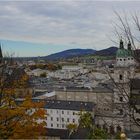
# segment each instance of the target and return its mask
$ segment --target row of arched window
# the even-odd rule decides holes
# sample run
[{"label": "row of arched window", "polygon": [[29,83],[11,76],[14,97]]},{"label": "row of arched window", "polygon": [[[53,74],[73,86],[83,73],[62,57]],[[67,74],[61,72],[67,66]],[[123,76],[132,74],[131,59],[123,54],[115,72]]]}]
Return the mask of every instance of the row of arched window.
[{"label": "row of arched window", "polygon": [[124,59],[121,58],[116,60],[119,61],[124,61],[129,60],[133,60],[135,58],[122,58]]},{"label": "row of arched window", "polygon": [[118,133],[122,131],[122,129],[120,125],[117,125],[115,128],[113,125],[107,126],[107,124],[101,125],[97,124],[96,127],[99,128],[103,129],[107,132],[111,134],[113,134]]}]

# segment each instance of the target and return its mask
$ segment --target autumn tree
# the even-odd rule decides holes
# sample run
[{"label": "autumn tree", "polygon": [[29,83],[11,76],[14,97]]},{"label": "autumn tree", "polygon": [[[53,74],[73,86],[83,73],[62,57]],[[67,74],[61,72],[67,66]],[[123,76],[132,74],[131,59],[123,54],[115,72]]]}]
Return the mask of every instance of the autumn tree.
[{"label": "autumn tree", "polygon": [[45,134],[45,130],[46,122],[44,121],[46,118],[46,113],[44,109],[44,103],[42,102],[37,103],[39,102],[32,101],[31,96],[32,95],[28,95],[26,98],[22,98],[22,100],[17,100],[16,95],[16,89],[19,88],[26,88],[28,85],[28,76],[19,68],[17,66],[15,67],[11,65],[9,59],[6,63],[3,59],[3,61],[0,65],[0,139],[7,139],[12,138],[10,139],[35,138],[39,138],[39,137],[44,135]]}]

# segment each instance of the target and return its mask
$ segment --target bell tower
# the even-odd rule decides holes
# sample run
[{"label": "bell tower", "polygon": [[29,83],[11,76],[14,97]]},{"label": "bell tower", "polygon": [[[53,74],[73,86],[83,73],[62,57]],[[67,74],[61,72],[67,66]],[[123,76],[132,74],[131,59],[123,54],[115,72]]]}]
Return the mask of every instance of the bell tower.
[{"label": "bell tower", "polygon": [[129,82],[129,79],[134,77],[133,73],[134,75],[133,71],[134,73],[135,63],[134,56],[130,41],[128,42],[127,49],[125,49],[123,43],[122,38],[120,41],[120,46],[116,53],[116,63],[114,71],[115,71],[115,81],[118,83],[124,83]]},{"label": "bell tower", "polygon": [[114,91],[114,103],[117,109],[116,109],[115,113],[118,114],[122,115],[126,114],[127,109],[125,107],[125,103],[126,105],[129,101],[130,89],[129,82],[130,84],[130,79],[134,77],[135,65],[135,61],[133,56],[133,52],[130,41],[129,41],[127,46],[126,47],[125,49],[122,39],[120,41],[120,45],[116,53],[116,64],[114,68],[114,80],[115,84]]}]

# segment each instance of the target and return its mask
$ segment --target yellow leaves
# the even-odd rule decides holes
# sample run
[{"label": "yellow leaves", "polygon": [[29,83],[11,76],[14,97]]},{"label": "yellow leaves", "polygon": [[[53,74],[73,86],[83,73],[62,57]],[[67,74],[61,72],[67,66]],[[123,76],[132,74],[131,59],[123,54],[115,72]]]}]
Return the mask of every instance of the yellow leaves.
[{"label": "yellow leaves", "polygon": [[76,130],[78,126],[76,125],[78,124],[72,123],[71,123],[67,125],[67,129],[72,130]]},{"label": "yellow leaves", "polygon": [[27,84],[29,79],[28,75],[24,74],[20,76],[21,77],[17,79],[13,79],[13,81],[11,85],[11,87],[18,88],[27,87]]},{"label": "yellow leaves", "polygon": [[38,119],[43,118],[41,119],[46,119],[46,113],[48,112],[43,109],[40,109],[40,108],[36,110],[33,115],[34,115],[34,119],[36,117]]},{"label": "yellow leaves", "polygon": [[8,94],[14,94],[15,93],[15,89],[13,88],[5,88],[3,91],[3,93]]},{"label": "yellow leaves", "polygon": [[[11,138],[11,139],[38,138],[42,133],[46,133],[45,126],[46,126],[46,122],[43,120],[46,120],[46,112],[43,108],[44,106],[44,102],[36,102],[32,101],[32,97],[31,96],[27,96],[22,102],[16,101],[16,93],[17,89],[26,89],[28,80],[29,78],[26,74],[22,74],[18,80],[15,76],[11,83],[11,80],[10,83],[0,83],[0,93],[2,95],[0,105],[0,139],[7,139]],[[22,91],[21,94],[24,94],[24,91]],[[38,120],[41,120],[39,124]],[[3,86],[4,88],[1,87]]]},{"label": "yellow leaves", "polygon": [[[12,98],[7,98],[7,102],[9,101],[11,102],[10,106],[7,104],[3,106],[0,107],[0,133],[0,138],[36,138],[40,136],[40,131],[46,133],[45,129],[46,123],[44,120],[46,120],[46,116],[47,112],[42,108],[43,103],[34,102],[32,101],[30,96],[28,96],[22,103],[18,104],[13,100],[10,99]],[[38,120],[41,120],[39,124],[38,121]]]}]

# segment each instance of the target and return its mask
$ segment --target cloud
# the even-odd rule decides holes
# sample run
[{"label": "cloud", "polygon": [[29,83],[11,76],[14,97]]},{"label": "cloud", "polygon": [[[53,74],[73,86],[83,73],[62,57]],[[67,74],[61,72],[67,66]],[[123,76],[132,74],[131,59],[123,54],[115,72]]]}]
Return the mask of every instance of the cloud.
[{"label": "cloud", "polygon": [[65,1],[40,1],[42,2],[36,1],[9,1],[5,2],[0,0],[0,39],[8,39],[22,41],[34,42],[56,44],[64,44],[71,45],[76,44],[81,47],[92,48],[105,48],[113,44],[108,38],[108,36],[112,36],[112,21],[116,22],[115,16],[113,12],[114,9],[118,11],[126,10],[127,13],[130,13],[135,10],[139,10],[140,2],[113,2],[79,1],[72,1],[69,0]]}]

